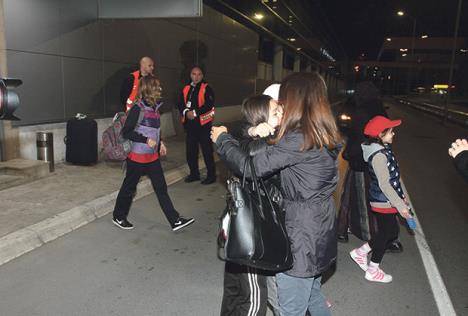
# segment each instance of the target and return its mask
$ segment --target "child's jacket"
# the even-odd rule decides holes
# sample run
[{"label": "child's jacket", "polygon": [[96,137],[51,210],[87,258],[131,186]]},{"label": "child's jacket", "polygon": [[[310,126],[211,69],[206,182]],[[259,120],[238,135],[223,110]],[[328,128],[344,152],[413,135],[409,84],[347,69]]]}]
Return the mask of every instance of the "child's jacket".
[{"label": "child's jacket", "polygon": [[371,145],[362,144],[364,162],[365,160],[368,165],[370,178],[369,199],[372,210],[384,213],[395,213],[394,207],[400,212],[407,207],[403,199],[405,198],[400,181],[400,171],[396,160],[391,149],[390,145],[383,146],[376,143],[369,144]]}]

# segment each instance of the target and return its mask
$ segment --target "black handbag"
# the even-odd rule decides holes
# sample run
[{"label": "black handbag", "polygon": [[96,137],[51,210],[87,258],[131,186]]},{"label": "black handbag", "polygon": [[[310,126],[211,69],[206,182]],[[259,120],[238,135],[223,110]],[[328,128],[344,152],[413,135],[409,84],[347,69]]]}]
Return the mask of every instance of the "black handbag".
[{"label": "black handbag", "polygon": [[[243,265],[276,272],[287,270],[292,267],[293,259],[291,252],[289,239],[287,235],[280,205],[274,202],[269,193],[275,190],[268,189],[262,179],[257,178],[252,160],[248,158],[245,164],[242,182],[237,177],[231,177],[227,182],[228,191],[227,198],[227,205],[221,219],[221,228],[218,237],[219,252],[221,259]],[[246,182],[245,170],[248,166],[251,171],[252,181]]]}]

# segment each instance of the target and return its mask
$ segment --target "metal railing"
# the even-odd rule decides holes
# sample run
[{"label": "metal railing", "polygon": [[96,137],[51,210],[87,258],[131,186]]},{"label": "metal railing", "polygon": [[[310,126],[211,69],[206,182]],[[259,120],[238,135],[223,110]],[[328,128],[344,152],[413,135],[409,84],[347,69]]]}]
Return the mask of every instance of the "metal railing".
[{"label": "metal railing", "polygon": [[404,104],[425,112],[439,117],[443,119],[446,115],[448,120],[461,125],[468,126],[468,113],[461,111],[452,109],[448,109],[447,113],[445,107],[433,104],[426,102],[422,102],[412,101],[407,99],[401,98],[395,98],[395,100],[401,104]]}]

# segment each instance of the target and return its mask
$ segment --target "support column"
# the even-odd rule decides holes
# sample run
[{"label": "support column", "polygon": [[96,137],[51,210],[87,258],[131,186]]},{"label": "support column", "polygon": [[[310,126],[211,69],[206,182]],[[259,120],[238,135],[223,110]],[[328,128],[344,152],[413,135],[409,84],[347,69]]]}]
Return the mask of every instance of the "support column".
[{"label": "support column", "polygon": [[308,72],[312,72],[312,63],[310,61],[306,61],[307,64],[306,69],[305,71]]},{"label": "support column", "polygon": [[[18,129],[13,127],[11,121],[6,121],[0,120],[0,160],[3,161],[13,159],[19,157],[19,134]],[[0,77],[7,77],[8,73],[7,68],[6,41],[5,21],[4,16],[4,0],[0,0]]]},{"label": "support column", "polygon": [[297,53],[295,56],[293,70],[295,72],[300,72],[300,66],[301,60],[299,55]]},{"label": "support column", "polygon": [[275,44],[274,52],[273,65],[273,80],[276,81],[281,81],[283,76],[283,56],[284,54],[283,50],[283,46],[279,44]]}]

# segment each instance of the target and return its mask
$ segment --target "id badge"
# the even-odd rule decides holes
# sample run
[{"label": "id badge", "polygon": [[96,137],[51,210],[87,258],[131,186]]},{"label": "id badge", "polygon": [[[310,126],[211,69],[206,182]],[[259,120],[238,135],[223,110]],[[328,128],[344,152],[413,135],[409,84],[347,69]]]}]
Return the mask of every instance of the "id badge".
[{"label": "id badge", "polygon": [[186,103],[186,107],[189,108],[191,107],[191,101],[189,101]]}]

